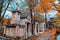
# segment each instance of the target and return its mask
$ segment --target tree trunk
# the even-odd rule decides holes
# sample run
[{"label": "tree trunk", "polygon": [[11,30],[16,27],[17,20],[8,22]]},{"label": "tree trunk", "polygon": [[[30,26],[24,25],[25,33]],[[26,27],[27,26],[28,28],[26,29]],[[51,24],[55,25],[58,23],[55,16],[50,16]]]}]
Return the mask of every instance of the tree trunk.
[{"label": "tree trunk", "polygon": [[32,8],[30,8],[31,17],[31,21],[32,29],[32,35],[34,35],[34,31],[33,22],[33,17],[32,12]]},{"label": "tree trunk", "polygon": [[4,0],[0,0],[0,16],[1,18],[1,14],[3,6]]}]

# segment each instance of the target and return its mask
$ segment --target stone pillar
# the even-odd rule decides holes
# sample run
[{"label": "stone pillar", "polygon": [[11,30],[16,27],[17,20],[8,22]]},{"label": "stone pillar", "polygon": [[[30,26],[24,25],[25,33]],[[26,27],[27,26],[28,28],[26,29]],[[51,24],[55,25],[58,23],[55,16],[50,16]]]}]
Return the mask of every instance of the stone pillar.
[{"label": "stone pillar", "polygon": [[25,23],[25,38],[28,38],[28,36],[27,33],[28,35],[27,30],[27,23]]},{"label": "stone pillar", "polygon": [[17,25],[16,28],[16,36],[19,36],[19,25]]},{"label": "stone pillar", "polygon": [[39,22],[38,24],[38,34],[39,32]]},{"label": "stone pillar", "polygon": [[37,34],[36,31],[36,22],[35,25],[35,34]]},{"label": "stone pillar", "polygon": [[6,36],[6,26],[3,26],[4,30],[4,31],[3,35]]}]

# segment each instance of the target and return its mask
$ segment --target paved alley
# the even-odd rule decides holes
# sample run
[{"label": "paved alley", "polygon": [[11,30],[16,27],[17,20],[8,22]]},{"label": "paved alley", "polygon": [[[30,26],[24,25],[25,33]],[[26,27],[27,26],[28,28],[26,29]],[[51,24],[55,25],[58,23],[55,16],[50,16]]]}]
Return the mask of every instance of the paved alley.
[{"label": "paved alley", "polygon": [[47,31],[39,34],[37,35],[35,35],[37,36],[31,39],[33,40],[55,40],[56,28],[54,28],[52,29]]}]

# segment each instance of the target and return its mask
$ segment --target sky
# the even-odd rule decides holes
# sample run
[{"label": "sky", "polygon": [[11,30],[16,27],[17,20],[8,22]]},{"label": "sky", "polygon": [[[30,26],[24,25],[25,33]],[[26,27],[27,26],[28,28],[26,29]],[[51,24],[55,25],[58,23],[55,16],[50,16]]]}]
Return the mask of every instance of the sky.
[{"label": "sky", "polygon": [[47,19],[50,20],[50,18],[55,18],[57,13],[59,13],[57,11],[53,10],[52,12],[48,12],[47,15]]},{"label": "sky", "polygon": [[[50,18],[55,18],[57,13],[59,13],[57,11],[53,10],[52,12],[48,12],[46,13],[46,17],[49,22]],[[45,14],[40,13],[40,15],[43,17],[41,18],[45,18]]]},{"label": "sky", "polygon": [[[6,12],[4,18],[5,16],[5,19],[7,14],[10,19],[12,15],[11,12],[12,11],[17,9],[17,7],[16,3],[18,3],[19,7],[18,5],[18,10],[23,9],[28,7],[26,3],[25,4],[24,0],[19,0],[21,1],[17,0],[19,1],[16,0],[13,0],[9,6],[8,10]],[[7,1],[6,0],[4,4],[6,4]],[[5,8],[2,9],[5,10]],[[9,16],[9,14],[10,14],[10,15]]]},{"label": "sky", "polygon": [[60,34],[56,36],[58,37],[55,39],[60,40]]},{"label": "sky", "polygon": [[[16,3],[18,3],[19,7],[18,5],[18,9],[22,9],[28,7],[25,2],[24,0],[20,0],[20,1],[15,0],[11,2],[11,5],[10,3],[8,10],[6,11],[5,17],[7,18],[11,18],[12,14],[11,14],[12,9],[13,10],[16,10],[16,6],[17,8]],[[48,21],[50,18],[54,18],[56,16],[57,12],[58,11],[52,11],[54,12],[49,12],[48,11],[47,16]],[[55,4],[56,3],[59,1],[56,0]],[[40,14],[43,15],[44,17],[44,14]],[[10,10],[11,10],[11,11],[7,11]],[[8,15],[8,16],[7,17],[7,15]]]}]

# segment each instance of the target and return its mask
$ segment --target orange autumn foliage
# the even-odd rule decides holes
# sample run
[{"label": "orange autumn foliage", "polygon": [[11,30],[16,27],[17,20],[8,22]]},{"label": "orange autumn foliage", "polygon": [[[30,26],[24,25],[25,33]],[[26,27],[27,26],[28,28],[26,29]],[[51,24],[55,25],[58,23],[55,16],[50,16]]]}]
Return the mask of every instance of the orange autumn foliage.
[{"label": "orange autumn foliage", "polygon": [[53,4],[54,0],[47,0],[48,2],[52,2]]},{"label": "orange autumn foliage", "polygon": [[29,3],[27,4],[32,6],[34,4],[31,2],[27,2]]},{"label": "orange autumn foliage", "polygon": [[57,8],[60,12],[60,3],[58,5],[57,3]]},{"label": "orange autumn foliage", "polygon": [[31,9],[35,7],[37,3],[37,0],[29,0],[27,3],[28,5]]},{"label": "orange autumn foliage", "polygon": [[41,7],[40,9],[40,7],[36,7],[38,8],[34,11],[39,12],[40,12],[44,9]]},{"label": "orange autumn foliage", "polygon": [[58,12],[57,14],[57,18],[58,16],[60,19],[60,12]]},{"label": "orange autumn foliage", "polygon": [[35,15],[34,14],[33,19],[37,19],[36,20],[41,18],[37,15]]},{"label": "orange autumn foliage", "polygon": [[38,6],[35,11],[36,12],[41,12],[45,13],[46,11],[51,9],[52,5],[48,3],[53,2],[55,1],[53,0],[40,0],[39,4],[38,2]]},{"label": "orange autumn foliage", "polygon": [[3,24],[1,25],[7,25],[8,23],[9,21],[10,23],[10,19],[8,19],[4,18],[2,21]]}]

